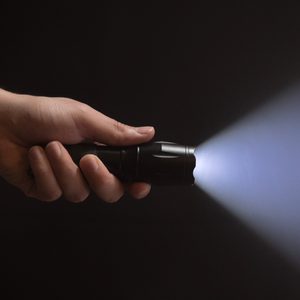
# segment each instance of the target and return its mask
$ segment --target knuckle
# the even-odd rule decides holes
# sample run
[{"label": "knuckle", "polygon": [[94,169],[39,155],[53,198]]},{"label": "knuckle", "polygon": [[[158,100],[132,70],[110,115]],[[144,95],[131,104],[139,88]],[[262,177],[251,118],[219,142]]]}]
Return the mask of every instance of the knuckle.
[{"label": "knuckle", "polygon": [[62,196],[62,192],[58,190],[59,191],[54,191],[50,193],[43,195],[40,197],[40,200],[47,202],[53,202],[57,200]]},{"label": "knuckle", "polygon": [[99,180],[97,185],[95,189],[94,190],[99,198],[106,202],[111,203],[117,202],[123,195],[124,193],[124,189],[117,181],[113,174],[108,173],[103,176],[99,176]]},{"label": "knuckle", "polygon": [[126,125],[116,120],[114,120],[113,127],[114,125],[115,131],[120,132],[124,132],[126,126],[124,126]]},{"label": "knuckle", "polygon": [[89,113],[92,109],[93,108],[89,105],[85,103],[74,100],[71,100],[69,103],[71,104],[76,113],[84,117],[86,113]]},{"label": "knuckle", "polygon": [[114,176],[112,174],[108,173],[106,174],[102,174],[101,176],[97,176],[99,177],[98,180],[100,185],[109,187],[113,187],[114,185]]},{"label": "knuckle", "polygon": [[20,187],[24,195],[29,198],[37,198],[35,189],[35,185],[34,182],[30,182],[30,183],[25,185],[25,186]]},{"label": "knuckle", "polygon": [[62,191],[58,189],[59,190],[48,192],[49,193],[42,192],[38,192],[35,188],[34,184],[31,185],[24,189],[22,189],[24,195],[29,198],[34,198],[41,201],[46,202],[52,202],[58,200],[62,195]]},{"label": "knuckle", "polygon": [[118,121],[114,120],[113,124],[115,139],[117,143],[122,144],[124,141],[125,143],[125,134],[129,127],[129,126],[122,123]]},{"label": "knuckle", "polygon": [[111,193],[107,195],[101,197],[102,200],[108,203],[114,203],[118,201],[122,198],[123,194],[123,192],[119,192],[121,193]]},{"label": "knuckle", "polygon": [[89,191],[85,191],[87,192],[75,193],[73,193],[65,196],[67,200],[74,203],[78,203],[82,202],[87,199],[89,195]]},{"label": "knuckle", "polygon": [[34,192],[33,194],[33,192],[29,190],[25,190],[24,192],[23,190],[23,193],[26,197],[31,198],[37,198],[35,194]]}]

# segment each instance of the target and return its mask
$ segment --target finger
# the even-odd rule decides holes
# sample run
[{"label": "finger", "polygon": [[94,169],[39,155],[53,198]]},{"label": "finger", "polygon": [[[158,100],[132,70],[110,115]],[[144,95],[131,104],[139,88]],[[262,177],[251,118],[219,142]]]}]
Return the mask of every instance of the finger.
[{"label": "finger", "polygon": [[88,186],[85,181],[78,166],[75,164],[67,151],[60,142],[54,141],[49,143],[46,147],[46,153],[56,178],[61,188],[66,199],[72,202],[82,202],[87,198],[89,194],[89,190]]},{"label": "finger", "polygon": [[154,128],[150,126],[140,127],[134,127],[126,125],[106,116],[103,114],[88,106],[85,110],[81,110],[78,120],[77,128],[79,128],[83,138],[111,145],[129,145],[143,143],[147,142],[153,138],[155,132]]},{"label": "finger", "polygon": [[141,199],[145,197],[149,194],[151,189],[151,185],[147,183],[142,183],[138,182],[132,184],[127,187],[128,192],[135,198],[137,199]]},{"label": "finger", "polygon": [[33,146],[29,151],[29,161],[35,180],[35,184],[32,188],[30,192],[31,196],[45,201],[52,201],[56,200],[61,197],[62,191],[55,177],[50,164],[48,160],[44,150],[39,146]]},{"label": "finger", "polygon": [[107,202],[115,202],[119,200],[123,196],[124,192],[124,188],[120,181],[116,177],[110,173],[106,167],[99,159],[99,158],[94,155],[89,154],[84,156],[80,161],[80,167],[84,175],[93,191],[97,194],[97,196]]}]

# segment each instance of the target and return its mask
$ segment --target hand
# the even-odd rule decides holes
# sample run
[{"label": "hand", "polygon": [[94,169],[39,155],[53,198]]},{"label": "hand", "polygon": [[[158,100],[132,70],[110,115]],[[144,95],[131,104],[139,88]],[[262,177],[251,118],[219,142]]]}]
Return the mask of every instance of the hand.
[{"label": "hand", "polygon": [[[0,89],[0,176],[23,191],[26,196],[46,201],[53,201],[63,196],[68,200],[74,202],[80,202],[87,198],[91,189],[101,198],[108,202],[115,202],[123,195],[125,187],[116,177],[111,174],[100,160],[95,155],[85,155],[80,162],[80,168],[73,162],[63,144],[74,144],[84,142],[97,142],[110,145],[129,145],[147,142],[154,136],[154,129],[150,127],[133,127],[125,125],[104,115],[85,104],[71,99],[63,98],[53,98],[14,94]],[[150,185],[143,183],[133,183],[126,188],[136,198],[143,198],[150,192]],[[30,167],[33,171],[34,179],[27,174]],[[44,149],[40,145],[47,145]]]}]

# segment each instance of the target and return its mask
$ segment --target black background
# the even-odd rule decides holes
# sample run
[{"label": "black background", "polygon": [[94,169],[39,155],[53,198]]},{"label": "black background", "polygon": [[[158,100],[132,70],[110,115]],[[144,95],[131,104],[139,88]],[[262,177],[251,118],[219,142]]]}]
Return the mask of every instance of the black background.
[{"label": "black background", "polygon": [[[299,11],[296,6],[269,5],[234,2],[188,5],[180,2],[167,5],[161,3],[131,4],[124,1],[120,3],[93,4],[49,5],[31,6],[29,2],[15,6],[2,2],[0,9],[0,86],[12,91],[40,95],[71,97],[85,102],[108,115],[131,125],[155,125],[157,133],[156,139],[197,145],[239,118],[298,79],[300,74],[300,30]],[[107,205],[92,195],[84,204],[75,205],[62,200],[49,204],[27,199],[18,191],[1,180],[0,224],[1,250],[1,299],[29,299],[35,297],[42,299],[70,299],[75,296],[88,299],[300,299],[300,275],[296,268],[287,264],[278,253],[210,198],[195,187],[153,188],[152,194],[140,202],[125,196],[117,205]]]}]

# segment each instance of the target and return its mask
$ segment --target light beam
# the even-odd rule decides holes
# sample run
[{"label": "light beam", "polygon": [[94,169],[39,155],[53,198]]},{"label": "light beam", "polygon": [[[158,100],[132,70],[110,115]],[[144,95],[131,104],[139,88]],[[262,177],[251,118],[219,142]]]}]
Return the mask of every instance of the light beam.
[{"label": "light beam", "polygon": [[196,183],[200,187],[262,236],[284,254],[290,260],[300,265],[300,88],[292,88],[247,117],[223,131],[203,144],[197,147],[196,152],[197,163],[194,172]]}]

